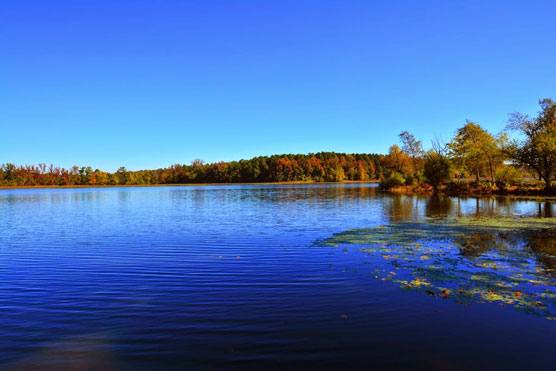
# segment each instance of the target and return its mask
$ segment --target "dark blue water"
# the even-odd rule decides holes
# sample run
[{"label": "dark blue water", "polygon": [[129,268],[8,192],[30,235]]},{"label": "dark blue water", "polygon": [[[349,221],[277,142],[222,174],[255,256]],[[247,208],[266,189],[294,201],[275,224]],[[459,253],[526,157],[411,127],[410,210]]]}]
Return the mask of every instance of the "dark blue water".
[{"label": "dark blue water", "polygon": [[426,197],[391,196],[381,193],[371,185],[256,185],[134,188],[0,190],[0,367],[11,369],[42,368],[61,369],[137,369],[308,368],[517,369],[522,368],[552,369],[556,322],[492,303],[472,303],[465,305],[409,291],[370,276],[372,262],[366,261],[359,253],[331,247],[314,247],[315,242],[349,229],[371,227],[398,221],[458,215],[510,216],[514,215],[551,216],[553,205],[540,202],[503,199],[452,199],[442,203]]}]

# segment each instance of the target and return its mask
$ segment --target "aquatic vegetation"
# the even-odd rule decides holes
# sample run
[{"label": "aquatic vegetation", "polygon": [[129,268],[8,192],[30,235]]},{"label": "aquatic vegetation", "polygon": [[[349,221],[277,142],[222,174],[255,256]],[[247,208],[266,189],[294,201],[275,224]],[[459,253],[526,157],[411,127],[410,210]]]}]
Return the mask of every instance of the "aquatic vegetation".
[{"label": "aquatic vegetation", "polygon": [[553,219],[531,218],[458,218],[454,219],[427,219],[420,221],[399,221],[386,226],[350,230],[334,235],[330,238],[315,242],[319,246],[329,246],[354,247],[373,262],[375,269],[370,273],[374,278],[395,283],[405,290],[417,290],[431,296],[454,300],[461,303],[478,302],[493,302],[503,305],[510,305],[525,312],[544,316],[548,319],[556,319],[556,223]]}]

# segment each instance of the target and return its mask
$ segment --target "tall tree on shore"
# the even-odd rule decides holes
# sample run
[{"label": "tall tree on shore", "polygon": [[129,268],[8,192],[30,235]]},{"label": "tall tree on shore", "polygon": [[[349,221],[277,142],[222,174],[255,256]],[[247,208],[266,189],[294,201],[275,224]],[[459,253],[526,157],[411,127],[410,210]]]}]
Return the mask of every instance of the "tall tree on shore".
[{"label": "tall tree on shore", "polygon": [[406,153],[410,158],[413,169],[413,175],[415,175],[422,170],[423,156],[425,154],[423,150],[421,141],[416,140],[415,136],[407,131],[403,131],[398,135],[402,143],[402,151]]},{"label": "tall tree on shore", "polygon": [[547,98],[539,101],[541,109],[536,118],[518,113],[514,113],[510,115],[509,123],[507,128],[519,133],[521,137],[510,142],[506,150],[513,162],[517,165],[525,166],[537,173],[540,178],[544,180],[547,189],[553,188],[552,183],[556,174],[556,102]]},{"label": "tall tree on shore", "polygon": [[479,180],[481,172],[485,170],[491,181],[495,182],[495,174],[496,168],[502,164],[504,160],[504,153],[502,150],[503,145],[506,141],[506,137],[502,135],[498,137],[494,137],[479,125],[471,121],[467,121],[466,125],[458,129],[455,136],[449,145],[454,163],[466,168],[471,172],[475,174],[477,180]]},{"label": "tall tree on shore", "polygon": [[408,174],[411,170],[411,160],[407,154],[397,145],[393,144],[389,149],[389,153],[382,158],[382,163],[386,168],[401,174]]}]

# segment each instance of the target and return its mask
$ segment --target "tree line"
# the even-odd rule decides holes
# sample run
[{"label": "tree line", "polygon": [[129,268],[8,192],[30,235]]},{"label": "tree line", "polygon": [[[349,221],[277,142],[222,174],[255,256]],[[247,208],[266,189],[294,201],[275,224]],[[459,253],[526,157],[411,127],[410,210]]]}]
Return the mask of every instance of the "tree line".
[{"label": "tree line", "polygon": [[190,165],[176,164],[169,167],[153,170],[128,171],[125,167],[121,167],[114,173],[106,172],[91,168],[74,166],[69,169],[44,164],[19,166],[8,163],[0,166],[0,185],[9,186],[33,186],[37,185],[50,186],[81,185],[138,185],[161,184],[210,183],[273,182],[302,181],[327,182],[341,182],[346,180],[363,181],[375,179],[381,175],[380,154],[351,154],[328,152],[321,152],[314,154],[289,154],[257,157],[247,160],[226,162],[206,163],[200,160],[194,160]]},{"label": "tree line", "polygon": [[406,130],[399,134],[400,144],[391,145],[387,154],[352,154],[329,152],[321,152],[313,154],[288,154],[256,157],[248,160],[208,163],[196,159],[190,165],[178,164],[155,170],[128,171],[124,166],[113,173],[77,166],[67,169],[44,164],[19,166],[9,163],[0,166],[0,186],[120,185],[207,183],[274,182],[301,181],[330,182],[380,180],[382,187],[389,189],[401,186],[418,187],[422,185],[430,185],[436,190],[444,184],[458,184],[465,180],[473,179],[493,187],[504,187],[518,183],[525,178],[536,178],[549,191],[555,191],[554,181],[556,177],[556,103],[550,99],[539,100],[540,110],[535,117],[518,113],[511,114],[506,129],[498,134],[492,134],[475,122],[468,121],[458,129],[449,141],[434,140],[429,150],[425,151],[421,142]]}]

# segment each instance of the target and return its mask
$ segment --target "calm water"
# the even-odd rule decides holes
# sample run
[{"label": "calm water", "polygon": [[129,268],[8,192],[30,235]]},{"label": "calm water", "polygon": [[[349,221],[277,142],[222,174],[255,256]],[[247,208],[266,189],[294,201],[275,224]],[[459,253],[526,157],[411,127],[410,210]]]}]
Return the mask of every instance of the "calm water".
[{"label": "calm water", "polygon": [[392,282],[372,278],[376,262],[354,249],[320,246],[316,243],[349,229],[370,228],[397,222],[467,215],[511,216],[524,215],[549,217],[556,211],[550,203],[501,199],[439,199],[384,195],[371,185],[257,185],[139,188],[0,190],[0,367],[18,369],[31,367],[124,369],[129,368],[333,368],[405,368],[424,369],[553,368],[556,321],[495,303],[472,302],[464,304],[427,295],[421,291],[404,290]]}]

